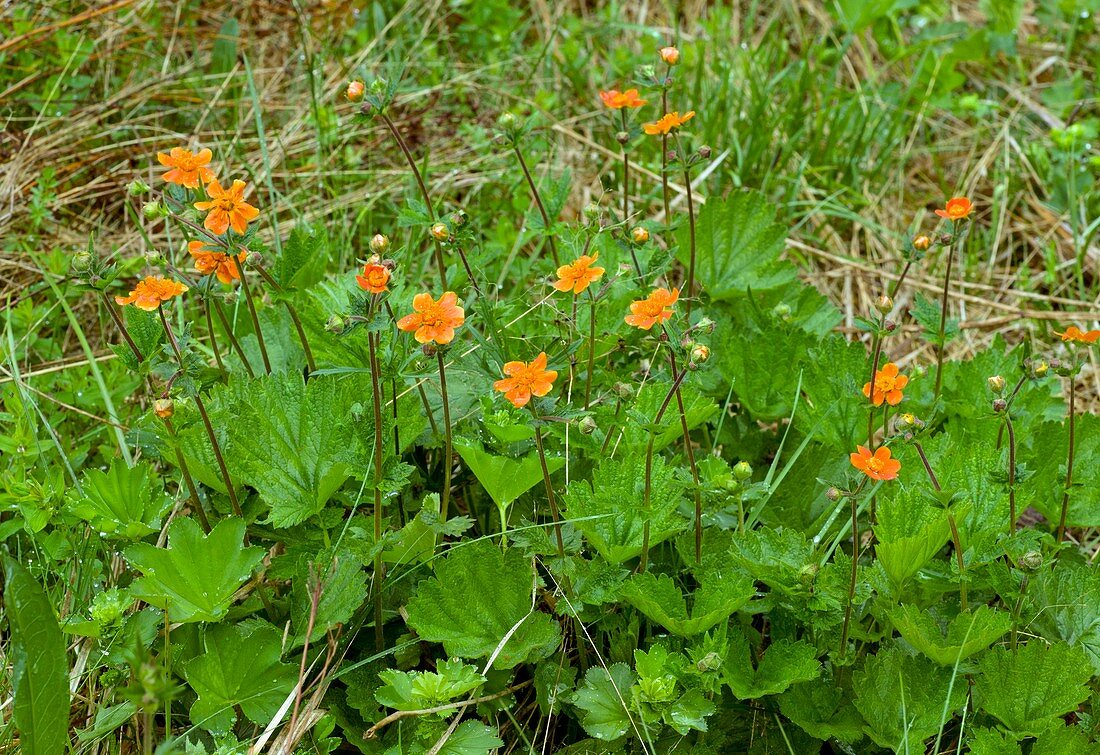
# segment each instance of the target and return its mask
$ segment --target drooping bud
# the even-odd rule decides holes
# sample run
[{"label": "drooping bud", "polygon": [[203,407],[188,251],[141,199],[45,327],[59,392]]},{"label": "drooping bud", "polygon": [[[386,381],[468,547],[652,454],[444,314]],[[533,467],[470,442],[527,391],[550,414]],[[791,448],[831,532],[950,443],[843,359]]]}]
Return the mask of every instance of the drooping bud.
[{"label": "drooping bud", "polygon": [[346,323],[343,317],[337,314],[333,314],[328,319],[324,327],[326,331],[337,335],[343,333],[346,327]]},{"label": "drooping bud", "polygon": [[888,314],[894,308],[894,302],[890,296],[883,294],[877,298],[875,305],[876,309],[883,315]]},{"label": "drooping bud", "polygon": [[709,318],[704,316],[703,318],[698,321],[693,327],[706,334],[712,334],[716,327],[716,323]]},{"label": "drooping bud", "polygon": [[449,230],[444,223],[434,223],[430,229],[430,233],[435,240],[440,242],[445,241],[449,238],[450,234]]},{"label": "drooping bud", "polygon": [[249,267],[256,268],[263,266],[264,262],[264,256],[259,252],[253,251],[248,253],[245,260],[246,263]]},{"label": "drooping bud", "polygon": [[834,487],[830,487],[826,492],[826,498],[831,501],[835,502],[839,500],[842,496],[841,492],[838,488]]},{"label": "drooping bud", "polygon": [[515,114],[508,112],[502,112],[497,119],[497,126],[504,130],[511,130],[516,126],[517,120]]},{"label": "drooping bud", "polygon": [[1031,365],[1031,372],[1034,377],[1039,378],[1045,376],[1049,369],[1048,363],[1044,360],[1039,359]]},{"label": "drooping bud", "polygon": [[383,254],[388,250],[390,243],[389,239],[385,234],[377,233],[370,240],[369,245],[370,251],[381,256]]},{"label": "drooping bud", "polygon": [[379,264],[384,268],[392,272],[392,271],[396,269],[397,265],[396,261],[392,259],[381,259],[378,264]]},{"label": "drooping bud", "polygon": [[150,191],[150,186],[140,179],[136,179],[127,184],[127,194],[134,197],[144,195]]},{"label": "drooping bud", "polygon": [[649,241],[650,237],[650,233],[648,229],[643,226],[635,226],[631,232],[631,237],[634,243],[639,244],[643,244]]},{"label": "drooping bud", "polygon": [[1003,412],[1007,409],[1008,403],[1005,399],[1001,398],[996,398],[992,403],[992,408],[994,412],[999,413]]},{"label": "drooping bud", "polygon": [[712,151],[711,146],[704,145],[698,148],[697,154],[701,160],[707,160],[711,157]]},{"label": "drooping bud", "polygon": [[630,137],[629,133],[625,131],[620,131],[615,134],[615,138],[617,142],[621,145],[625,145],[629,141]]},{"label": "drooping bud", "polygon": [[174,413],[174,401],[170,398],[162,398],[156,400],[154,403],[154,413],[162,419],[168,419],[172,417]]},{"label": "drooping bud", "polygon": [[365,84],[360,80],[353,80],[348,85],[345,92],[345,96],[348,101],[355,103],[362,100],[365,92]]},{"label": "drooping bud", "polygon": [[161,201],[153,200],[143,204],[142,210],[144,217],[150,220],[155,220],[163,218],[168,215],[168,210]]},{"label": "drooping bud", "polygon": [[635,390],[633,386],[629,384],[620,382],[616,382],[612,387],[612,392],[621,399],[625,400],[629,400],[633,398],[635,394]]},{"label": "drooping bud", "polygon": [[421,350],[424,355],[425,356],[430,358],[435,356],[438,351],[437,345],[433,342],[429,342],[422,345]]},{"label": "drooping bud", "polygon": [[584,435],[591,435],[597,428],[597,422],[589,415],[582,418],[579,423],[579,430]]},{"label": "drooping bud", "polygon": [[736,479],[743,482],[751,478],[753,473],[753,467],[746,461],[741,460],[733,468],[733,474]]},{"label": "drooping bud", "polygon": [[897,328],[897,322],[891,319],[884,320],[883,326],[884,330],[888,333],[894,332]]},{"label": "drooping bud", "polygon": [[669,46],[660,48],[659,53],[660,57],[667,65],[672,66],[676,65],[680,59],[680,53],[676,47]]},{"label": "drooping bud", "polygon": [[998,394],[1004,392],[1006,385],[1006,381],[1004,377],[1000,375],[994,375],[987,378],[987,383],[991,391]]},{"label": "drooping bud", "polygon": [[912,244],[914,248],[920,251],[927,251],[930,247],[932,243],[932,239],[926,235],[919,235],[912,240]]},{"label": "drooping bud", "polygon": [[466,223],[468,219],[467,213],[463,210],[458,210],[450,214],[449,219],[452,226],[456,227],[460,227]]},{"label": "drooping bud", "polygon": [[813,584],[817,575],[819,568],[816,563],[808,563],[801,568],[799,572],[799,580],[802,585],[809,586]]}]

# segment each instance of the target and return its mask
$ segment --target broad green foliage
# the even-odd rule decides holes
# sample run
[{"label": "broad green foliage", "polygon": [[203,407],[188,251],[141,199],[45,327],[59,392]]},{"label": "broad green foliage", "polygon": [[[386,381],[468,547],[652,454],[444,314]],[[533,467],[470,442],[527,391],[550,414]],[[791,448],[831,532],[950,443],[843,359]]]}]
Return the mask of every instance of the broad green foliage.
[{"label": "broad green foliage", "polygon": [[1087,652],[1095,672],[1100,675],[1100,573],[1081,564],[1066,564],[1056,569],[1038,574],[1028,592],[1028,609],[1024,614],[1028,626],[1051,642],[1060,639]]},{"label": "broad green foliage", "polygon": [[416,710],[441,705],[472,691],[487,681],[474,667],[456,659],[439,662],[436,672],[403,672],[392,669],[381,671],[380,677],[384,685],[374,692],[376,700],[382,705],[399,710]]},{"label": "broad green foliage", "polygon": [[581,723],[588,734],[601,740],[615,740],[627,733],[635,723],[629,706],[631,686],[636,679],[629,666],[622,663],[616,663],[605,669],[596,667],[589,669],[585,676],[583,685],[578,689],[572,703],[583,712]]},{"label": "broad green foliage", "polygon": [[472,659],[492,659],[492,668],[510,669],[520,663],[537,660],[551,654],[561,641],[558,626],[548,615],[538,610],[534,598],[538,581],[533,562],[514,549],[503,553],[486,540],[457,546],[435,566],[435,576],[420,583],[415,597],[408,604],[408,624],[424,640],[441,643],[450,655]]},{"label": "broad green foliage", "polygon": [[178,518],[169,526],[167,548],[158,548],[146,543],[139,543],[129,546],[124,553],[128,563],[143,575],[131,585],[131,591],[139,598],[166,611],[171,620],[180,622],[217,621],[225,615],[235,592],[251,575],[263,556],[263,549],[256,546],[244,547],[245,526],[242,520],[234,518],[223,519],[205,536],[195,519]]},{"label": "broad green foliage", "polygon": [[895,495],[882,496],[878,512],[878,520],[874,530],[877,541],[876,554],[880,563],[896,589],[900,589],[926,565],[930,562],[950,536],[949,526],[946,514],[943,510],[932,505],[928,498],[917,491],[905,490]]},{"label": "broad green foliage", "polygon": [[1093,675],[1085,651],[1060,643],[1030,642],[1014,651],[1008,648],[994,648],[979,661],[981,673],[975,685],[983,707],[1017,737],[1035,736],[1059,724],[1058,718],[1073,710],[1090,695],[1087,683]]},{"label": "broad green foliage", "polygon": [[[467,442],[456,442],[455,448],[489,494],[498,507],[504,510],[521,495],[542,481],[542,469],[537,455],[533,451],[517,458],[490,453],[474,440]],[[559,458],[547,458],[547,464],[551,471],[556,471],[564,465],[564,460]]]},{"label": "broad green foliage", "polygon": [[[890,612],[889,616],[898,631],[907,642],[923,654],[943,666],[952,666],[987,648],[1011,629],[1011,615],[983,605],[972,613],[960,613],[949,621],[939,621],[933,613],[913,605],[904,605]],[[945,633],[941,627],[947,628]]]},{"label": "broad green foliage", "polygon": [[850,691],[842,688],[832,680],[819,677],[808,681],[795,683],[777,699],[782,713],[815,738],[825,740],[834,737],[844,742],[855,742],[863,737],[863,720],[852,704]]},{"label": "broad green foliage", "polygon": [[745,700],[782,693],[794,683],[812,680],[818,677],[821,671],[816,649],[802,641],[778,640],[770,645],[759,655],[753,653],[748,640],[742,632],[734,632],[730,639],[730,648],[722,669],[723,680],[737,698]]},{"label": "broad green foliage", "polygon": [[162,517],[172,505],[159,484],[154,484],[155,475],[150,464],[144,462],[129,468],[121,459],[115,459],[107,471],[89,470],[83,476],[81,491],[71,490],[69,498],[69,510],[89,523],[96,531],[123,539],[137,539],[159,530]]},{"label": "broad green foliage", "polygon": [[204,632],[202,653],[185,664],[182,675],[198,696],[190,710],[191,723],[209,731],[227,732],[236,720],[235,706],[239,706],[246,717],[254,723],[267,725],[294,686],[298,676],[297,667],[280,662],[281,634],[275,627],[261,623],[249,625],[213,625]]},{"label": "broad green foliage", "polygon": [[69,704],[68,667],[63,636],[59,628],[49,599],[31,575],[10,557],[4,557],[4,607],[11,635],[10,654],[12,665],[11,690],[15,696],[12,714],[15,726],[20,734],[20,749],[28,755],[50,755],[63,752],[67,741]]},{"label": "broad green foliage", "polygon": [[720,622],[724,622],[756,594],[752,581],[745,574],[728,571],[724,572],[710,571],[701,576],[699,588],[693,593],[690,615],[685,597],[672,579],[666,575],[641,574],[633,577],[622,589],[622,597],[650,619],[674,634],[689,637],[707,631]]}]

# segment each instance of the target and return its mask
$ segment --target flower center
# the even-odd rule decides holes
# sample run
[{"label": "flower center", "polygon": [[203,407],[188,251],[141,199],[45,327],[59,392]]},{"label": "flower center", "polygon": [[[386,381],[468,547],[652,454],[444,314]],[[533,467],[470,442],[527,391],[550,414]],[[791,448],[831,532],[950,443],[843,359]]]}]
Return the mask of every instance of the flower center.
[{"label": "flower center", "polygon": [[216,200],[216,209],[229,213],[234,211],[236,207],[236,202],[230,198],[221,198]]},{"label": "flower center", "polygon": [[436,327],[443,325],[445,322],[445,315],[442,307],[438,304],[432,304],[425,311],[421,313],[421,323],[423,326]]},{"label": "flower center", "polygon": [[883,471],[884,464],[878,457],[872,456],[867,462],[867,466],[870,471],[877,473]]},{"label": "flower center", "polygon": [[189,156],[181,157],[178,161],[178,169],[185,171],[194,171],[198,166],[199,160],[197,156],[191,155]]},{"label": "flower center", "polygon": [[886,375],[880,375],[876,377],[875,384],[876,390],[881,393],[886,393],[895,389],[896,378]]}]

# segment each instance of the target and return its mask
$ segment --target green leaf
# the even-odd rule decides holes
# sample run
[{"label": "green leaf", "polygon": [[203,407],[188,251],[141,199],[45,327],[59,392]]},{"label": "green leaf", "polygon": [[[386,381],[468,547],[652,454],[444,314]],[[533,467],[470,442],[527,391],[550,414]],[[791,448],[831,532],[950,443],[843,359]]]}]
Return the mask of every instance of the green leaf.
[{"label": "green leaf", "polygon": [[[128,333],[140,352],[147,360],[159,351],[161,344],[164,339],[164,332],[157,315],[134,307],[127,306],[121,308]],[[128,344],[123,343],[111,347],[130,370],[138,370],[140,366]]]},{"label": "green leaf", "polygon": [[[779,259],[784,249],[786,228],[776,222],[776,210],[761,192],[744,190],[730,193],[724,200],[713,196],[701,209],[696,226],[697,251],[696,256],[697,278],[710,298],[716,300],[730,299],[748,291],[759,292],[778,287],[795,279],[797,271],[793,265]],[[678,257],[682,263],[688,264],[690,247],[687,227],[683,225],[678,236]]]},{"label": "green leaf", "polygon": [[495,668],[510,669],[518,664],[545,658],[557,648],[561,639],[558,625],[547,614],[534,610],[533,601],[536,579],[533,563],[514,548],[503,553],[489,541],[481,540],[458,546],[437,564],[435,577],[419,582],[416,595],[407,605],[408,624],[424,640],[442,643],[448,655],[466,658],[486,658],[499,651],[494,662]]},{"label": "green leaf", "polygon": [[803,534],[795,530],[787,528],[774,529],[763,527],[735,535],[731,552],[731,560],[733,564],[748,572],[753,578],[764,583],[774,590],[787,594],[798,594],[806,591],[802,581],[803,569],[811,565],[817,566],[813,547]]},{"label": "green leaf", "polygon": [[437,755],[488,755],[491,751],[504,745],[503,741],[498,737],[496,728],[477,721],[466,721],[458,726],[451,736],[439,751]]},{"label": "green leaf", "polygon": [[358,559],[348,550],[341,550],[334,555],[329,551],[323,551],[314,561],[314,569],[312,577],[309,563],[304,559],[298,564],[297,577],[293,582],[291,612],[295,634],[289,641],[290,646],[300,646],[305,640],[306,630],[309,624],[312,604],[311,592],[313,581],[319,574],[322,584],[322,590],[313,621],[313,631],[310,637],[311,642],[317,642],[331,629],[350,620],[356,610],[365,603],[368,595],[367,576]]},{"label": "green leaf", "polygon": [[1002,732],[987,728],[978,728],[971,730],[968,742],[970,755],[1021,755],[1021,749],[1013,737],[1008,737]]},{"label": "green leaf", "polygon": [[584,712],[581,723],[586,732],[597,739],[608,741],[622,737],[631,728],[631,715],[625,701],[629,699],[630,690],[634,680],[633,671],[624,663],[615,663],[606,670],[600,667],[592,667],[587,671],[583,685],[574,696],[573,704]]},{"label": "green leaf", "polygon": [[1031,750],[1031,755],[1095,755],[1097,744],[1090,742],[1089,736],[1080,728],[1076,726],[1064,726],[1049,730],[1038,737]]},{"label": "green leaf", "polygon": [[996,718],[1017,737],[1035,736],[1059,724],[1059,717],[1076,709],[1089,695],[1088,683],[1092,675],[1092,669],[1084,650],[1061,643],[1050,644],[1035,640],[1020,647],[1015,652],[1008,648],[994,648],[978,662],[982,673],[977,679],[976,686],[984,710]]},{"label": "green leaf", "polygon": [[[669,384],[651,382],[641,387],[631,412],[646,420],[635,423],[627,423],[622,429],[622,449],[637,449],[639,453],[649,444],[650,432],[647,427],[655,431],[654,446],[655,453],[679,440],[683,434],[682,424],[677,406],[673,403],[656,426],[652,421],[670,388]],[[689,431],[699,427],[718,413],[719,407],[713,399],[704,395],[690,385],[682,385],[680,390]]]},{"label": "green leaf", "polygon": [[[542,469],[537,453],[531,452],[522,457],[516,458],[494,454],[487,452],[477,440],[462,439],[455,441],[454,447],[488,493],[498,507],[506,507],[527,491],[542,481]],[[547,465],[551,474],[564,466],[564,458],[547,456]]]},{"label": "green leaf", "polygon": [[11,690],[14,694],[12,716],[19,735],[19,751],[28,755],[55,755],[67,751],[69,708],[68,668],[65,641],[57,622],[51,601],[31,575],[12,558],[4,555],[4,603],[10,635],[8,656],[12,665]]},{"label": "green leaf", "polygon": [[[916,293],[913,302],[913,308],[909,311],[913,317],[923,328],[923,337],[932,343],[937,343],[939,339],[939,327],[941,316],[941,308],[939,304],[931,301],[921,293]],[[959,332],[959,320],[948,317],[944,329],[944,343],[950,342]]]},{"label": "green leaf", "polygon": [[233,726],[237,718],[234,707],[239,705],[245,716],[254,723],[265,725],[273,718],[298,679],[298,670],[293,665],[280,663],[281,634],[276,628],[266,624],[246,625],[215,625],[207,628],[203,641],[203,653],[188,661],[183,668],[183,676],[198,696],[189,711],[192,724],[213,732],[226,732]]},{"label": "green leaf", "polygon": [[855,706],[866,722],[864,730],[879,746],[902,752],[924,752],[923,740],[937,733],[943,715],[950,716],[965,703],[967,686],[964,679],[957,679],[951,688],[951,671],[937,665],[925,658],[908,654],[900,648],[892,647],[867,658],[864,667],[854,674],[853,687],[856,691]]},{"label": "green leaf", "polygon": [[724,621],[755,596],[753,580],[743,573],[730,572],[708,572],[701,576],[699,589],[693,593],[693,606],[689,615],[686,599],[671,577],[665,574],[655,575],[650,571],[633,576],[622,588],[622,597],[647,617],[674,634],[687,637],[702,633]]},{"label": "green leaf", "polygon": [[909,644],[942,666],[952,666],[976,653],[986,649],[1008,631],[1012,624],[1011,616],[1006,612],[983,605],[971,613],[961,613],[949,622],[937,620],[931,612],[913,605],[902,605],[890,612],[889,617],[901,635]]},{"label": "green leaf", "polygon": [[115,705],[100,708],[96,713],[92,725],[77,732],[77,739],[81,742],[94,742],[109,734],[129,721],[137,711],[137,705],[129,700]]},{"label": "green leaf", "polygon": [[236,388],[222,405],[229,431],[231,447],[230,462],[239,480],[255,488],[271,509],[268,521],[276,527],[289,527],[319,513],[332,495],[354,472],[367,473],[368,461],[360,443],[356,422],[350,419],[355,402],[366,399],[359,394],[354,381],[325,376],[311,378],[307,385],[301,373],[292,372],[262,377],[253,381],[239,380]]},{"label": "green leaf", "polygon": [[209,66],[209,73],[216,75],[229,73],[237,62],[237,46],[239,34],[239,28],[238,21],[234,18],[227,18],[222,25],[213,44]]},{"label": "green leaf", "polygon": [[[1035,460],[1036,474],[1021,484],[1020,497],[1039,511],[1051,522],[1058,522],[1061,514],[1061,502],[1065,488],[1065,465],[1068,443],[1068,428],[1065,422],[1045,422],[1035,430],[1034,437],[1024,439],[1017,430],[1017,437],[1026,442],[1033,450],[1030,455]],[[1075,418],[1075,457],[1073,482],[1067,515],[1067,525],[1074,527],[1100,527],[1100,416],[1083,412]]]},{"label": "green leaf", "polygon": [[167,548],[158,548],[146,543],[130,545],[124,552],[127,562],[144,575],[132,583],[131,592],[142,600],[167,611],[169,620],[176,622],[218,621],[225,615],[236,591],[250,576],[263,557],[265,549],[255,546],[244,548],[245,522],[232,517],[221,520],[205,537],[196,521],[185,518],[176,518],[169,527]]},{"label": "green leaf", "polygon": [[878,20],[889,15],[897,4],[899,0],[836,0],[834,14],[838,17],[845,29],[854,34],[858,34]]},{"label": "green leaf", "polygon": [[[596,469],[591,482],[577,481],[570,485],[563,498],[567,518],[574,519],[574,525],[603,557],[615,565],[641,554],[646,513],[641,504],[644,499],[644,458],[640,455],[630,455],[624,458],[604,459]],[[653,459],[651,487],[650,540],[651,547],[666,540],[687,526],[687,522],[677,511],[685,487],[661,456]]]},{"label": "green leaf", "polygon": [[692,730],[706,732],[708,728],[706,719],[715,713],[716,709],[715,703],[707,698],[701,689],[691,689],[683,694],[664,715],[664,720],[678,733],[685,736]]},{"label": "green leaf", "polygon": [[780,709],[784,715],[812,736],[823,741],[834,738],[847,743],[854,743],[862,738],[864,722],[852,704],[848,692],[830,680],[820,678],[794,684],[778,698]]},{"label": "green leaf", "polygon": [[796,682],[803,682],[817,678],[821,672],[816,649],[806,642],[783,639],[773,642],[765,651],[754,669],[749,641],[741,631],[731,634],[729,650],[722,667],[723,680],[738,699],[747,700],[783,692]]},{"label": "green leaf", "polygon": [[89,523],[96,531],[126,539],[137,539],[160,530],[162,517],[172,505],[171,499],[166,496],[149,463],[142,462],[128,468],[123,460],[115,458],[107,471],[93,469],[85,472],[82,479],[82,495],[73,488],[69,497],[69,511]]},{"label": "green leaf", "polygon": [[1060,562],[1056,568],[1042,572],[1034,578],[1028,593],[1030,619],[1021,623],[1050,640],[1060,639],[1086,651],[1096,674],[1100,676],[1100,570],[1081,564]]},{"label": "green leaf", "polygon": [[919,490],[904,488],[894,496],[881,496],[878,511],[878,521],[873,528],[877,539],[876,556],[895,588],[899,589],[934,557],[950,536],[950,531],[945,510],[932,506]]},{"label": "green leaf", "polygon": [[287,240],[283,243],[281,253],[275,260],[272,273],[274,277],[284,289],[309,287],[324,277],[325,265],[328,259],[327,238],[321,229],[305,223],[301,223],[295,226]]},{"label": "green leaf", "polygon": [[405,672],[393,669],[382,670],[379,675],[384,685],[375,691],[375,698],[381,704],[397,710],[411,711],[442,705],[481,686],[486,680],[473,665],[464,664],[460,659],[449,659],[438,662],[436,672],[413,671]]}]

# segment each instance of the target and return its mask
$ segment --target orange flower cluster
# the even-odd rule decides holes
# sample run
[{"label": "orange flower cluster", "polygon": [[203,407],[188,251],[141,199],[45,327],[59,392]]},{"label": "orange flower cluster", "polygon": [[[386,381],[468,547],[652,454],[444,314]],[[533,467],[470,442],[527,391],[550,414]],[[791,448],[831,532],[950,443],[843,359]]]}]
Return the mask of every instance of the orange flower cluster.
[{"label": "orange flower cluster", "polygon": [[955,197],[947,201],[945,209],[936,209],[935,214],[940,217],[954,221],[960,220],[968,217],[972,211],[973,207],[971,201],[965,197]]},{"label": "orange flower cluster", "polygon": [[696,111],[688,111],[682,117],[678,111],[667,113],[655,122],[643,124],[643,129],[647,135],[660,135],[667,134],[674,130],[679,128],[694,117]]},{"label": "orange flower cluster", "polygon": [[901,467],[899,460],[891,458],[891,452],[889,448],[884,446],[879,448],[873,453],[865,446],[859,445],[856,453],[849,454],[852,466],[874,480],[887,481],[896,479]]},{"label": "orange flower cluster", "polygon": [[139,282],[127,297],[115,296],[116,303],[123,306],[132,304],[140,309],[151,312],[156,311],[162,304],[187,291],[188,287],[176,281],[159,276],[149,276]]},{"label": "orange flower cluster", "polygon": [[592,267],[598,258],[598,252],[592,255],[581,255],[572,263],[559,267],[557,273],[559,279],[553,285],[557,290],[563,292],[572,291],[576,294],[580,294],[592,283],[600,278],[606,270],[601,267]]},{"label": "orange flower cluster", "polygon": [[158,153],[157,158],[161,165],[170,168],[162,177],[166,182],[180,185],[191,189],[195,189],[216,179],[213,172],[208,166],[212,158],[212,153],[210,149],[202,149],[196,154],[185,148],[179,147],[173,147],[168,154]]},{"label": "orange flower cluster", "polygon": [[1086,332],[1075,326],[1070,326],[1062,333],[1055,332],[1056,335],[1060,336],[1063,342],[1077,342],[1089,344],[1095,343],[1100,337],[1100,330],[1091,330]]},{"label": "orange flower cluster", "polygon": [[899,374],[899,370],[896,364],[891,362],[884,365],[881,370],[876,371],[874,383],[873,396],[871,383],[866,383],[863,387],[863,395],[871,399],[874,406],[881,406],[884,401],[891,406],[895,406],[900,403],[903,398],[902,390],[908,385],[909,377]]},{"label": "orange flower cluster", "polygon": [[448,344],[454,339],[455,329],[464,324],[465,316],[464,309],[457,305],[458,298],[454,292],[447,291],[436,302],[429,293],[417,294],[413,299],[413,313],[402,318],[396,324],[400,330],[413,333],[417,342],[422,343],[434,342],[441,345]]},{"label": "orange flower cluster", "polygon": [[536,358],[528,363],[517,361],[508,362],[503,367],[503,373],[506,377],[494,383],[494,389],[504,394],[506,399],[515,406],[521,408],[529,402],[532,396],[544,396],[552,390],[552,385],[558,374],[555,370],[547,370],[547,356],[545,352],[541,352]]},{"label": "orange flower cluster", "polygon": [[647,100],[641,99],[638,91],[635,87],[622,92],[615,90],[601,91],[599,95],[604,105],[610,109],[637,108],[646,104]]},{"label": "orange flower cluster", "polygon": [[634,301],[630,306],[631,314],[624,318],[627,324],[645,330],[650,330],[654,325],[665,322],[673,315],[672,305],[678,300],[679,289],[675,288],[670,291],[665,288],[657,288],[651,292],[646,299]]},{"label": "orange flower cluster", "polygon": [[[200,275],[205,276],[215,274],[219,281],[224,284],[229,284],[240,278],[237,266],[233,261],[230,255],[220,250],[208,248],[202,240],[193,240],[188,243],[188,252],[194,259],[195,269]],[[242,251],[237,257],[238,261],[243,262],[247,255],[247,251]]]}]

